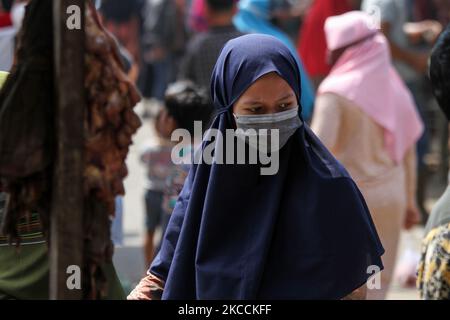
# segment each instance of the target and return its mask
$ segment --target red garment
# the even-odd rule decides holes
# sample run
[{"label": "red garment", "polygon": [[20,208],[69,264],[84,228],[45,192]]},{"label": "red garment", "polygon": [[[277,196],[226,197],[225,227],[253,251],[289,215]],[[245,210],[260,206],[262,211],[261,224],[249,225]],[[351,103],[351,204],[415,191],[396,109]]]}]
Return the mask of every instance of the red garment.
[{"label": "red garment", "polygon": [[2,12],[4,13],[0,13],[0,28],[5,27],[12,26],[12,22],[10,13],[6,13]]},{"label": "red garment", "polygon": [[352,10],[352,9],[348,2],[343,0],[315,0],[308,13],[301,28],[298,41],[299,45],[298,50],[306,69],[307,73],[312,77],[316,77],[320,76],[325,77],[330,72],[331,68],[327,63],[326,58],[326,44],[324,28],[325,22],[328,17],[342,14]]}]

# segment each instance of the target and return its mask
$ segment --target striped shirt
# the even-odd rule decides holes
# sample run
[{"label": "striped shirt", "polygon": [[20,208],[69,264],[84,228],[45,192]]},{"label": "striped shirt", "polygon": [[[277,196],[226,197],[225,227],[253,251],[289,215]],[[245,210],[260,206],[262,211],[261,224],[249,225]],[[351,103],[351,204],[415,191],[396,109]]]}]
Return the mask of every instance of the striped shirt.
[{"label": "striped shirt", "polygon": [[[21,239],[20,245],[28,245],[41,243],[45,243],[46,241],[42,231],[42,224],[39,215],[36,213],[32,213],[28,218],[24,218],[20,219],[17,229]],[[0,221],[3,221],[4,216],[5,212],[6,200],[6,196],[4,193],[0,193]],[[12,245],[16,245],[16,243],[9,244],[8,237],[4,236],[0,230],[0,247],[8,246]]]}]

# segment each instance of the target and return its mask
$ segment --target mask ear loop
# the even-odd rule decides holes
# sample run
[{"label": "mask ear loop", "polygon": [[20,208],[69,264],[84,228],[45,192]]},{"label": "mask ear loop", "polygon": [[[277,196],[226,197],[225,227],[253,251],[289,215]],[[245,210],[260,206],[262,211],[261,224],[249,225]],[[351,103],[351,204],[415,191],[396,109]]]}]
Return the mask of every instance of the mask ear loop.
[{"label": "mask ear loop", "polygon": [[228,120],[232,123],[233,129],[236,130],[237,128],[237,118],[232,109],[229,109],[227,113]]}]

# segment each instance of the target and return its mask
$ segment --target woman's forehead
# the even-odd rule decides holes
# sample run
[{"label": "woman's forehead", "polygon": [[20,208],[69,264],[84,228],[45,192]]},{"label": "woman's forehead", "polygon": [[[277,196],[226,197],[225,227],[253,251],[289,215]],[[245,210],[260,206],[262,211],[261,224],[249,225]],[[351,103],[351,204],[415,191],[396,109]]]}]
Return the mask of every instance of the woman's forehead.
[{"label": "woman's forehead", "polygon": [[260,78],[250,85],[248,89],[241,96],[242,100],[265,100],[265,98],[269,97],[274,100],[292,97],[293,95],[295,98],[295,93],[288,83],[281,77],[275,73],[270,73]]}]

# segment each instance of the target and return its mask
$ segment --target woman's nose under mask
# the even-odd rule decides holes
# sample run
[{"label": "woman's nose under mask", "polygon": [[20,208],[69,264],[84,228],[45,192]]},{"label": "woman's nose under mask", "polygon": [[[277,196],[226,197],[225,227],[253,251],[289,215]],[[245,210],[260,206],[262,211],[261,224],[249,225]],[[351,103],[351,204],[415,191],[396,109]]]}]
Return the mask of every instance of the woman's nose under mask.
[{"label": "woman's nose under mask", "polygon": [[273,114],[253,115],[234,115],[237,127],[236,136],[242,139],[252,147],[260,152],[276,152],[280,150],[285,146],[289,139],[301,126],[302,122],[298,115],[299,107],[282,112]]}]

